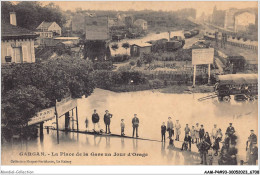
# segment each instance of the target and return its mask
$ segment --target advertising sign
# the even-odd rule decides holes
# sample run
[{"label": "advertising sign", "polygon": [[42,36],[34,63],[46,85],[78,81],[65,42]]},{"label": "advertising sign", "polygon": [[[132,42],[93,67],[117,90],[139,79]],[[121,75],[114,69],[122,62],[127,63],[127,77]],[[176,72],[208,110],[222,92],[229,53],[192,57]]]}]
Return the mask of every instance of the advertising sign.
[{"label": "advertising sign", "polygon": [[214,52],[214,48],[209,48],[205,49],[193,49],[192,52],[192,65],[209,64],[213,64]]},{"label": "advertising sign", "polygon": [[63,99],[59,102],[56,102],[56,108],[58,116],[64,115],[67,112],[77,107],[77,100],[75,99],[73,99],[70,97]]},{"label": "advertising sign", "polygon": [[54,118],[55,118],[55,108],[53,107],[51,108],[45,109],[37,113],[37,115],[32,118],[31,119],[28,123],[28,126],[31,125],[39,123],[45,121],[50,120]]}]

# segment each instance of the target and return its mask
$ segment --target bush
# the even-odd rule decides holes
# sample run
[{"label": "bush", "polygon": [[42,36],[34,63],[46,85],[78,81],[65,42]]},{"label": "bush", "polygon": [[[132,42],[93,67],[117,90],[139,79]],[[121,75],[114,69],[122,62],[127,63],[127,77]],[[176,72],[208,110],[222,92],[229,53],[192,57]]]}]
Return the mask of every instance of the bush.
[{"label": "bush", "polygon": [[127,71],[131,70],[131,66],[129,65],[123,65],[125,66],[121,66],[118,68],[119,69],[117,70],[122,72],[123,71]]},{"label": "bush", "polygon": [[129,64],[132,66],[134,66],[135,65],[135,61],[131,61]]},{"label": "bush", "polygon": [[107,61],[103,62],[94,62],[93,65],[94,70],[112,70],[113,68],[113,63],[110,61]]},{"label": "bush", "polygon": [[112,57],[112,62],[122,62],[126,61],[130,59],[130,56],[128,55],[119,55]]},{"label": "bush", "polygon": [[142,62],[139,58],[136,63],[137,67],[141,67],[142,66]]},{"label": "bush", "polygon": [[156,80],[151,80],[149,83],[151,87],[155,89],[161,88],[165,85],[164,84],[163,80],[155,79]]}]

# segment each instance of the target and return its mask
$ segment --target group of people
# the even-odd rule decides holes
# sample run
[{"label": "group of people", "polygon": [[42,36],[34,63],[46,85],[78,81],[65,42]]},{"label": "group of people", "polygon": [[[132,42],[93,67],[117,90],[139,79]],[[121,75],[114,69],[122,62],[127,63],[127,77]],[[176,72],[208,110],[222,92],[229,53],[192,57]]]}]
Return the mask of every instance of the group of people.
[{"label": "group of people", "polygon": [[[110,127],[111,119],[113,115],[107,110],[106,109],[104,116],[104,122],[106,129],[105,133],[110,134],[111,134]],[[132,120],[133,134],[132,136],[133,138],[136,133],[136,137],[139,137],[138,134],[139,120],[136,113],[134,116]],[[92,122],[94,126],[94,132],[96,132],[96,125],[98,125],[99,130],[100,128],[99,120],[100,120],[99,114],[98,114],[96,109],[94,109],[94,113],[92,115]],[[121,119],[120,128],[121,126],[121,136],[125,136],[124,129],[125,131],[125,126],[124,119]],[[86,118],[86,126],[88,121]]]},{"label": "group of people", "polygon": [[[184,135],[185,135],[181,149],[191,151],[191,144],[196,144],[201,158],[201,164],[208,165],[206,164],[212,165],[213,159],[213,155],[218,156],[219,154],[218,164],[223,165],[237,165],[237,152],[236,143],[237,137],[235,134],[235,130],[231,123],[229,123],[229,126],[226,130],[225,137],[223,141],[222,140],[223,135],[221,130],[215,123],[210,136],[210,133],[205,131],[203,124],[201,124],[199,128],[199,123],[196,123],[196,125],[190,128],[188,124],[184,127]],[[175,140],[180,142],[181,129],[181,125],[177,119],[175,125],[169,116],[166,126],[164,121],[161,126],[161,141],[165,143],[166,137],[166,133],[168,131],[169,145],[174,146],[173,136],[176,135]],[[257,137],[251,129],[251,134],[248,138],[247,145],[247,160],[246,162],[250,165],[256,165],[256,161],[258,158]],[[104,116],[104,121],[106,128],[106,133],[111,134],[110,127],[111,119],[113,115],[106,109]],[[132,138],[136,133],[136,137],[140,137],[138,135],[139,120],[136,113],[132,120],[133,133]],[[92,121],[94,125],[94,132],[96,132],[96,124],[100,130],[99,122],[100,118],[96,110],[95,109],[92,115]],[[120,128],[121,126],[121,136],[125,136],[124,129],[125,131],[125,126],[124,119],[121,119]],[[220,149],[220,142],[223,143],[221,150]]]}]

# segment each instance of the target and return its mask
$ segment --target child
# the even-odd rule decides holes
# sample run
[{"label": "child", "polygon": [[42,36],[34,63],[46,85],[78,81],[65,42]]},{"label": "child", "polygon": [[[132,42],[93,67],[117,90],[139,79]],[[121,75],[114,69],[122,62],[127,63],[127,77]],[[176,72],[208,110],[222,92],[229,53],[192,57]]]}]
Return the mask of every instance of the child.
[{"label": "child", "polygon": [[163,122],[161,128],[162,142],[164,141],[165,143],[165,137],[166,129],[165,122]]},{"label": "child", "polygon": [[124,119],[121,119],[121,136],[122,136],[126,135],[124,134],[124,130],[125,126]]}]

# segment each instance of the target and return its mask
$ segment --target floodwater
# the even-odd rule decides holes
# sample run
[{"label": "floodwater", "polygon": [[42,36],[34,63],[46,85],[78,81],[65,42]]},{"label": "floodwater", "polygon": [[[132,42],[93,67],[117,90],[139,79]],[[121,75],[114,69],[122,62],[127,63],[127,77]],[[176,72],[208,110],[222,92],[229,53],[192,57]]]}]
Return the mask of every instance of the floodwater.
[{"label": "floodwater", "polygon": [[[187,123],[190,127],[196,123],[203,124],[206,131],[210,133],[215,123],[221,129],[224,134],[230,122],[232,122],[238,137],[238,144],[237,144],[239,159],[245,159],[246,138],[250,135],[250,129],[254,129],[256,134],[258,133],[258,119],[257,102],[253,103],[239,103],[232,101],[229,103],[218,103],[216,99],[212,99],[200,102],[196,100],[209,94],[169,94],[151,90],[147,91],[119,93],[99,89],[95,89],[93,94],[87,98],[78,99],[79,130],[92,130],[93,126],[91,120],[91,116],[95,108],[100,117],[100,128],[105,129],[103,118],[106,109],[113,115],[111,122],[111,133],[120,134],[120,125],[121,119],[125,119],[125,133],[128,137],[132,135],[132,126],[131,121],[135,112],[140,120],[139,133],[139,137],[161,141],[160,127],[163,122],[167,122],[168,117],[171,116],[174,122],[178,119],[182,127],[180,140],[184,139],[184,128]],[[48,135],[44,129],[44,136],[43,140],[38,139],[34,141],[20,142],[19,140],[12,144],[3,145],[2,150],[2,164],[11,164],[10,160],[54,160],[54,161],[62,159],[72,161],[71,164],[86,165],[102,164],[135,165],[163,165],[195,165],[199,164],[200,160],[197,154],[192,154],[185,152],[180,152],[179,149],[167,149],[168,145],[168,140],[164,146],[161,142],[143,140],[104,136],[96,136],[84,134],[68,133],[60,132],[60,144],[57,145],[55,130],[51,130]],[[51,156],[52,152],[56,153],[65,152],[88,154],[88,156]],[[20,156],[19,153],[24,151],[37,152],[43,151],[48,155],[42,156]],[[59,128],[64,128],[64,117],[59,117]],[[55,125],[53,120],[45,123],[44,125]],[[122,156],[113,156],[114,152],[121,153]],[[87,118],[89,121],[89,125],[86,129],[85,122]],[[195,145],[192,145],[192,151],[197,152]],[[180,148],[181,144],[176,142],[175,146]],[[103,155],[95,155],[94,153],[103,153]],[[111,155],[104,156],[105,153],[111,153]],[[67,165],[71,163],[63,163]],[[77,124],[74,124],[75,129]]]}]

